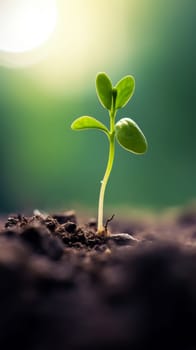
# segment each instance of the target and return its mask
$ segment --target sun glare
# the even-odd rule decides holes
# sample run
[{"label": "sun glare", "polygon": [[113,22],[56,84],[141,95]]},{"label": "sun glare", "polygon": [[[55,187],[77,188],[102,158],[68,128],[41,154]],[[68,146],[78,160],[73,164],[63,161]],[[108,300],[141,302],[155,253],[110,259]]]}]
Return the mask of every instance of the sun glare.
[{"label": "sun glare", "polygon": [[47,41],[50,36],[53,32],[55,28],[57,20],[57,15],[56,0],[4,0],[0,2],[0,49],[1,51],[17,53],[30,51],[40,46]]},{"label": "sun glare", "polygon": [[96,71],[111,69],[113,65],[123,65],[127,59],[127,42],[131,40],[131,32],[127,30],[129,23],[129,2],[126,0],[112,0],[112,16],[110,15],[111,3],[103,0],[0,0],[0,66],[11,68],[27,68],[30,75],[46,88],[58,94],[63,94],[66,89],[67,94],[77,90],[80,94],[80,90],[86,82],[86,78],[94,75]]}]

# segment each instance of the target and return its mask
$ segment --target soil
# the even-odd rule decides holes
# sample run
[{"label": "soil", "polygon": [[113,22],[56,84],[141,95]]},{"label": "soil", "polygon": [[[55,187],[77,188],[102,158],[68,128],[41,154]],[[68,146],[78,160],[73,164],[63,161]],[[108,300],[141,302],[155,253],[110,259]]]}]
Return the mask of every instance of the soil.
[{"label": "soil", "polygon": [[196,323],[196,210],[188,209],[170,218],[157,220],[145,218],[130,219],[120,222],[114,221],[110,223],[111,233],[107,236],[96,236],[96,221],[91,219],[85,227],[78,225],[74,212],[68,212],[52,215],[44,215],[38,212],[31,216],[13,215],[3,222],[0,234],[0,349],[40,350],[113,349],[150,350],[174,349],[192,350],[196,349],[195,327]]}]

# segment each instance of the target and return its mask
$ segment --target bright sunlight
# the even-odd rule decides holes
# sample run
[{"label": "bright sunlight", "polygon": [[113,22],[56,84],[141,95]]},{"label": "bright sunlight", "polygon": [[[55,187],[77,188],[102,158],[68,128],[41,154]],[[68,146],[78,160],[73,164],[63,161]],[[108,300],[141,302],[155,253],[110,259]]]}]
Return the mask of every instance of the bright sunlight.
[{"label": "bright sunlight", "polygon": [[57,14],[56,1],[54,0],[1,0],[0,5],[0,49],[1,51],[17,53],[30,51],[40,46],[47,41],[50,36],[53,32],[55,28],[57,20]]},{"label": "bright sunlight", "polygon": [[[90,78],[96,71],[105,70],[111,70],[113,65],[123,65],[127,59],[127,41],[132,41],[132,50],[134,50],[134,40],[131,39],[134,32],[127,31],[129,18],[129,3],[125,0],[112,0],[112,18],[110,15],[111,7],[111,3],[104,0],[95,1],[89,0],[0,0],[0,66],[11,68],[28,68],[28,75],[32,75],[33,79],[38,81],[39,86],[43,85],[44,89],[48,89],[57,94],[72,93],[72,91],[80,93],[81,86],[83,89],[87,76]],[[131,7],[133,19],[134,8]]]}]

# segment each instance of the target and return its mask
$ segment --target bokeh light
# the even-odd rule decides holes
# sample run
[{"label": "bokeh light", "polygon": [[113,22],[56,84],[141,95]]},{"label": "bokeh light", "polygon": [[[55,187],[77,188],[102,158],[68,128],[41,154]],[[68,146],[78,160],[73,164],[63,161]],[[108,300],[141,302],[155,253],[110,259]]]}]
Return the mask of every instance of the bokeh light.
[{"label": "bokeh light", "polygon": [[48,39],[53,32],[55,28],[57,20],[57,9],[55,0],[4,0],[0,2],[0,50],[7,52],[16,52],[14,53],[29,51],[35,49],[48,40]]}]

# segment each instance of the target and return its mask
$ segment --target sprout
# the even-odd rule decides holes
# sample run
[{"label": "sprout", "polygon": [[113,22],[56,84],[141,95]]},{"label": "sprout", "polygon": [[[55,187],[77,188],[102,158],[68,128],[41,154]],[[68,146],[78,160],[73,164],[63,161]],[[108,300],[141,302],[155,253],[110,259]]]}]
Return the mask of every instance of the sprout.
[{"label": "sprout", "polygon": [[96,78],[96,89],[97,95],[102,106],[108,110],[110,119],[110,127],[109,129],[102,123],[93,117],[89,116],[83,116],[78,118],[72,123],[71,127],[73,130],[96,129],[103,131],[107,136],[109,143],[109,155],[106,170],[101,184],[98,208],[98,221],[97,234],[107,234],[107,226],[103,226],[103,210],[105,190],[112,169],[115,151],[115,138],[121,146],[128,151],[137,154],[142,154],[146,152],[147,148],[147,142],[145,137],[138,125],[130,118],[123,118],[115,123],[115,121],[117,110],[125,106],[131,98],[134,92],[135,84],[134,78],[129,75],[122,78],[113,88],[110,78],[104,73],[99,73]]}]

